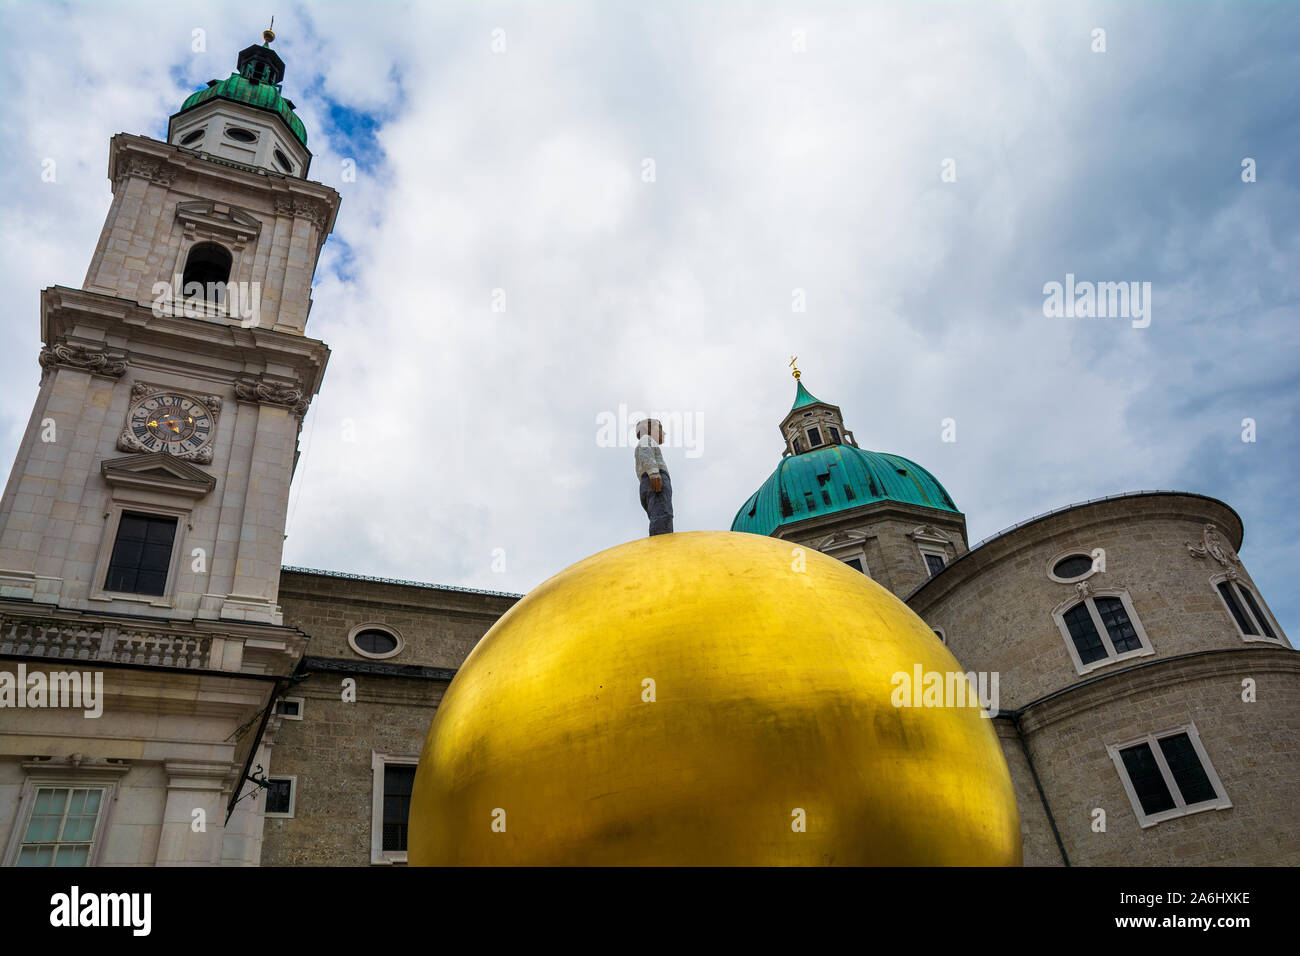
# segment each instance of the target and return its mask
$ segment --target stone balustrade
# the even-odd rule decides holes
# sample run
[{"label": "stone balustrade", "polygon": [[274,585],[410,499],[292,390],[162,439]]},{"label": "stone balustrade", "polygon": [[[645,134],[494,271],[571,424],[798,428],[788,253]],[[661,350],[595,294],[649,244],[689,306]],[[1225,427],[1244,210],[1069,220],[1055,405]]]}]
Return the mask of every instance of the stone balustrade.
[{"label": "stone balustrade", "polygon": [[192,669],[206,669],[211,667],[213,638],[209,635],[185,633],[162,626],[142,627],[103,621],[77,622],[3,615],[0,619],[0,655],[30,656],[68,660],[101,661]]}]

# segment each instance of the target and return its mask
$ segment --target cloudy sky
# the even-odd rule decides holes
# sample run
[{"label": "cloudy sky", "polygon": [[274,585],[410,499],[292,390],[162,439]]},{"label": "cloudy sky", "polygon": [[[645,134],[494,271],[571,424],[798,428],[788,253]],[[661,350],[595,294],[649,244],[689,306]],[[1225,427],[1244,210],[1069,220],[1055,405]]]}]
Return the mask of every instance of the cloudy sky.
[{"label": "cloudy sky", "polygon": [[[691,422],[690,447],[668,447],[679,530],[723,527],[780,460],[779,422],[794,397],[787,361],[796,352],[811,392],[839,404],[862,446],[909,457],[936,473],[967,517],[972,542],[1035,514],[1077,501],[1137,489],[1191,489],[1227,500],[1246,520],[1245,560],[1285,628],[1300,634],[1300,591],[1295,585],[1300,229],[1299,6],[1294,4],[490,3],[444,0],[437,3],[275,3],[277,46],[315,157],[310,176],[340,190],[344,205],[317,272],[309,331],[334,349],[323,387],[306,420],[290,508],[286,564],[521,592],[583,556],[645,533],[629,449],[599,441],[599,418],[648,409]],[[189,93],[233,70],[237,51],[260,37],[267,3],[0,4],[0,161],[4,225],[0,277],[11,305],[0,319],[0,467],[8,473],[36,391],[40,288],[81,284],[108,207],[107,139],[120,130],[164,139],[167,119]],[[1151,283],[1151,319],[1045,317],[1043,285],[1069,275],[1082,280]],[[40,181],[45,159],[57,160],[57,182]],[[945,418],[955,419],[957,442],[941,440]],[[1242,442],[1245,418],[1255,420],[1256,441]],[[1248,156],[1258,181],[1242,182]]]}]

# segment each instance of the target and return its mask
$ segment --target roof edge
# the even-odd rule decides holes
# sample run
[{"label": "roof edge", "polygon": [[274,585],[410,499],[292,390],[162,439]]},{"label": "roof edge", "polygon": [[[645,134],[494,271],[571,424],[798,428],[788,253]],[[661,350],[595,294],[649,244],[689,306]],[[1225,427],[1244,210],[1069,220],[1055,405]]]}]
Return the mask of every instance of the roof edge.
[{"label": "roof edge", "polygon": [[1235,526],[1227,530],[1235,551],[1239,552],[1244,541],[1244,522],[1234,508],[1218,498],[1195,492],[1172,490],[1142,490],[1115,494],[1073,503],[1050,510],[1007,527],[979,541],[968,550],[918,586],[903,598],[904,603],[908,603],[932,585],[945,579],[950,583],[956,579],[950,572],[955,568],[970,567],[972,562],[967,561],[974,556],[985,557],[990,553],[988,549],[992,546],[1015,537],[1022,530],[1070,512],[1110,502],[1143,498],[1176,497],[1200,499],[1226,510],[1235,521]]}]

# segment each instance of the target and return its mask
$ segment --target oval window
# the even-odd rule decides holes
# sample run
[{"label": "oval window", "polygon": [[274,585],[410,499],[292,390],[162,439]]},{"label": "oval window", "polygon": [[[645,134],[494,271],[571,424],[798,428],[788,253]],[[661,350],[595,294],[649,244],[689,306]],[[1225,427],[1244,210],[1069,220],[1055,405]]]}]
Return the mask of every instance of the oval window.
[{"label": "oval window", "polygon": [[353,641],[358,649],[368,654],[381,655],[394,653],[398,646],[397,638],[389,632],[375,629],[366,629],[354,635]]},{"label": "oval window", "polygon": [[293,167],[291,162],[283,152],[277,148],[272,152],[277,163],[286,173],[293,173]]},{"label": "oval window", "polygon": [[257,139],[256,134],[246,129],[235,127],[231,127],[226,130],[226,134],[229,138],[246,143],[253,143]]},{"label": "oval window", "polygon": [[184,146],[189,146],[201,140],[204,135],[204,129],[198,129],[187,134],[180,140],[180,144]]},{"label": "oval window", "polygon": [[1070,579],[1080,577],[1092,570],[1093,560],[1090,555],[1078,554],[1065,557],[1053,566],[1053,574],[1057,577],[1063,579]]}]

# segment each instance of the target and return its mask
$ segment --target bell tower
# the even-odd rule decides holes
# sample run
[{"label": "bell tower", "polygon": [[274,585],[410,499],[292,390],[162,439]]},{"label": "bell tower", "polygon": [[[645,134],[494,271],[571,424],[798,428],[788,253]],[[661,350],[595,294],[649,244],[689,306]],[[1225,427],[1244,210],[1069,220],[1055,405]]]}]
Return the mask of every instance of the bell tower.
[{"label": "bell tower", "polygon": [[111,140],[109,168],[114,198],[81,289],[53,286],[41,295],[41,379],[35,407],[0,507],[0,596],[83,611],[280,624],[275,602],[289,489],[301,420],[320,383],[330,350],[305,334],[314,269],[340,203],[334,189],[301,178],[310,161],[303,126],[279,91],[285,65],[271,49],[265,44],[240,53],[238,73],[191,96],[171,120],[169,144],[122,132]]},{"label": "bell tower", "polygon": [[[41,292],[39,378],[33,409],[0,503],[0,677],[41,669],[98,671],[104,679],[102,715],[91,721],[52,709],[10,712],[0,733],[0,806],[16,805],[20,831],[36,800],[93,790],[108,809],[118,793],[131,792],[130,826],[119,835],[67,848],[32,843],[0,818],[0,864],[68,857],[84,862],[193,865],[256,862],[260,852],[261,802],[249,776],[269,761],[273,703],[303,654],[307,636],[283,623],[277,600],[287,507],[302,420],[322,381],[330,349],[306,333],[314,271],[340,205],[336,190],[305,178],[311,159],[304,127],[280,89],[286,68],[265,38],[238,55],[237,71],[190,96],[169,122],[168,142],[120,132],[109,143],[110,208],[81,288],[53,286]],[[105,808],[94,826],[116,826]]]}]

